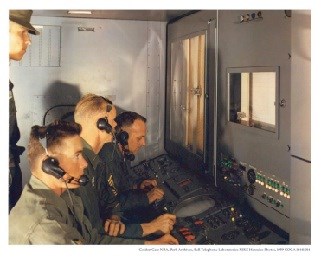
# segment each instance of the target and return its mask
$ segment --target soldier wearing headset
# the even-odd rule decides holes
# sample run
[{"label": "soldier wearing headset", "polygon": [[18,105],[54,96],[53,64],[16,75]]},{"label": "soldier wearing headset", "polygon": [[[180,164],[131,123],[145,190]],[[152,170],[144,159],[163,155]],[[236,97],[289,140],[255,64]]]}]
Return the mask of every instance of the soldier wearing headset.
[{"label": "soldier wearing headset", "polygon": [[105,161],[108,182],[114,189],[114,194],[117,195],[120,202],[120,208],[124,213],[123,215],[127,222],[145,222],[153,219],[156,214],[152,211],[150,205],[163,198],[164,193],[163,189],[157,187],[157,181],[154,179],[142,179],[137,177],[131,169],[130,162],[134,160],[136,155],[143,146],[145,146],[146,138],[146,118],[135,112],[123,112],[116,117],[115,120],[117,124],[116,131],[116,143],[111,142],[104,145],[99,154],[101,159]]},{"label": "soldier wearing headset", "polygon": [[[152,233],[158,232],[162,232],[162,236],[155,240],[150,241],[153,243],[170,244],[178,243],[176,239],[172,237],[169,233],[172,229],[175,222],[175,216],[169,214],[161,216],[149,223],[141,224],[130,224],[124,225],[121,220],[122,213],[119,209],[119,203],[117,198],[113,194],[113,189],[107,183],[106,179],[105,164],[101,160],[98,154],[104,144],[113,140],[116,123],[114,120],[116,116],[116,110],[111,101],[103,97],[92,94],[87,94],[78,102],[75,108],[74,117],[75,121],[81,125],[82,129],[81,135],[83,147],[83,154],[88,164],[85,173],[89,178],[89,184],[84,187],[75,190],[75,194],[81,197],[83,201],[85,209],[85,213],[88,217],[94,227],[98,229],[101,233],[105,231],[112,236],[118,236],[126,238],[135,238],[144,237]],[[100,206],[109,210],[113,209],[115,212],[102,220],[100,214]]]},{"label": "soldier wearing headset", "polygon": [[[80,136],[81,128],[78,124],[61,121],[57,121],[46,127],[34,126],[31,131],[28,149],[28,157],[32,175],[29,181],[25,186],[21,196],[15,207],[11,211],[9,217],[9,244],[112,244],[143,244],[143,240],[126,239],[111,237],[105,234],[100,234],[96,228],[94,228],[88,219],[84,214],[84,208],[81,199],[73,194],[72,189],[76,189],[88,183],[88,179],[84,174],[84,170],[87,166],[87,162],[82,155],[83,147]],[[42,137],[47,142],[43,145],[40,141]]]},{"label": "soldier wearing headset", "polygon": [[[167,243],[178,244],[177,240],[168,234],[154,241],[149,241],[138,239],[127,239],[110,236],[106,234],[101,234],[92,224],[85,214],[82,200],[73,193],[73,189],[77,189],[82,188],[91,183],[84,172],[88,164],[83,155],[83,147],[82,140],[80,136],[81,128],[79,124],[71,122],[61,121],[56,121],[46,127],[34,126],[31,131],[28,149],[28,158],[32,175],[29,181],[25,186],[20,199],[12,210],[9,216],[9,244],[23,244],[27,245],[36,244],[163,244]],[[45,140],[45,145],[40,142],[43,137]]]}]

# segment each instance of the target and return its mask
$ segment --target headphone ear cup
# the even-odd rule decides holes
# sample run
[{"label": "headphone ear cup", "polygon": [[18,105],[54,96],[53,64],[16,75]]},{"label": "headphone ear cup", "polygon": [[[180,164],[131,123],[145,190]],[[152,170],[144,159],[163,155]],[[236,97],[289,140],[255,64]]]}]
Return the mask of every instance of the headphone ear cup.
[{"label": "headphone ear cup", "polygon": [[103,130],[104,130],[108,133],[111,133],[112,131],[112,127],[107,121],[105,118],[99,118],[97,122],[97,125],[98,129]]},{"label": "headphone ear cup", "polygon": [[127,160],[132,161],[135,159],[135,155],[130,152],[127,148],[126,146],[128,145],[129,134],[125,131],[121,130],[120,132],[116,134],[116,139],[122,146],[124,152],[124,156]]},{"label": "headphone ear cup", "polygon": [[116,138],[119,143],[124,146],[128,145],[128,141],[129,135],[126,131],[121,130],[120,132],[116,134]]},{"label": "headphone ear cup", "polygon": [[53,176],[58,179],[62,178],[66,172],[59,166],[59,164],[58,160],[54,158],[49,156],[49,157],[42,161],[42,168],[43,172],[47,173],[48,174]]}]

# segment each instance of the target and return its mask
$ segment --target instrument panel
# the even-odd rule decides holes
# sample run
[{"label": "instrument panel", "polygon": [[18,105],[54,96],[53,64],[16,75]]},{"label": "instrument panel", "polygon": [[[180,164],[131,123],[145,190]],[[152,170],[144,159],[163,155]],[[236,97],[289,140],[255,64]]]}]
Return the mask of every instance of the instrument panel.
[{"label": "instrument panel", "polygon": [[212,180],[208,179],[201,173],[197,171],[192,171],[182,166],[167,154],[163,154],[153,159],[141,162],[138,166],[133,167],[133,171],[137,177],[143,179],[156,178],[159,186],[164,189],[165,194],[163,199],[153,204],[153,208],[156,210],[158,215],[164,213],[174,213],[177,217],[177,221],[171,234],[177,238],[180,244],[222,245],[265,244],[288,244],[288,234],[276,225],[273,224],[246,204],[238,201],[221,188],[215,186]]}]

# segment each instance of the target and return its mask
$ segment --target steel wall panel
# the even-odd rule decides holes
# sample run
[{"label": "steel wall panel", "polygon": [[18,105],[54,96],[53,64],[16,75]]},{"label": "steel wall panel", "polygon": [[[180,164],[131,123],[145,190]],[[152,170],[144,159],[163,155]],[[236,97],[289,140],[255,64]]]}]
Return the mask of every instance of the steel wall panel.
[{"label": "steel wall panel", "polygon": [[[164,133],[164,109],[165,45],[165,22],[130,21],[120,20],[89,19],[42,17],[32,17],[32,23],[45,26],[57,26],[61,28],[60,39],[61,43],[56,39],[57,33],[51,33],[51,40],[52,48],[60,49],[60,56],[58,51],[54,52],[55,60],[60,60],[60,67],[37,66],[39,67],[21,66],[13,61],[10,67],[10,79],[15,85],[14,92],[17,105],[17,116],[22,135],[18,144],[27,146],[30,129],[34,123],[41,124],[43,115],[50,107],[61,104],[75,104],[84,93],[91,92],[109,97],[117,107],[117,111],[128,110],[135,111],[147,117],[148,121],[148,145],[145,151],[140,152],[134,164],[144,159],[164,153],[163,145]],[[21,164],[23,172],[23,184],[27,181],[30,175],[26,152],[22,155]],[[78,31],[78,27],[94,28],[94,31]],[[48,121],[55,116],[55,112],[51,112],[48,116]],[[148,79],[151,82],[148,95],[147,91]],[[147,68],[150,61],[151,69]],[[34,48],[38,45],[34,41]],[[63,111],[56,111],[57,115]]]}]

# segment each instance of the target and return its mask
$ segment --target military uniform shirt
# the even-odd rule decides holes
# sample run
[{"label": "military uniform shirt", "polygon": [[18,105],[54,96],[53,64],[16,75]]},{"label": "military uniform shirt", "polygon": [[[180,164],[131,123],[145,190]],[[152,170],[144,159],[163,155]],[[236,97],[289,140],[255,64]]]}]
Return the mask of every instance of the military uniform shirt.
[{"label": "military uniform shirt", "polygon": [[139,189],[133,189],[134,185],[137,185],[140,180],[133,172],[130,167],[130,163],[126,160],[125,160],[123,155],[119,149],[118,146],[113,143],[108,143],[104,145],[99,153],[100,157],[104,162],[106,167],[105,171],[106,173],[106,179],[109,184],[111,184],[111,177],[113,186],[117,193],[118,202],[120,203],[120,211],[126,211],[142,207],[149,207],[149,201],[146,193]]},{"label": "military uniform shirt", "polygon": [[80,198],[74,195],[70,190],[70,196],[66,190],[61,196],[57,195],[41,181],[32,175],[29,181],[25,186],[22,195],[17,204],[11,211],[9,218],[9,244],[144,244],[142,240],[125,239],[99,234],[84,214],[84,210],[82,202]]},{"label": "military uniform shirt", "polygon": [[[111,193],[111,188],[107,184],[104,170],[105,166],[98,155],[94,153],[92,147],[82,138],[83,148],[83,155],[88,164],[87,168],[84,170],[84,174],[89,177],[89,181],[86,185],[74,190],[75,194],[81,198],[83,202],[85,210],[85,213],[88,218],[93,226],[94,227],[99,230],[100,233],[104,234],[105,232],[103,225],[103,221],[105,221],[107,217],[100,215],[103,210],[105,215],[107,210],[108,211],[114,210],[115,211],[114,215],[117,215],[121,217],[121,213],[118,208],[119,206],[117,198]],[[121,236],[125,238],[141,238],[143,233],[141,225],[137,224],[132,224],[130,225],[126,225],[126,230]]]}]

